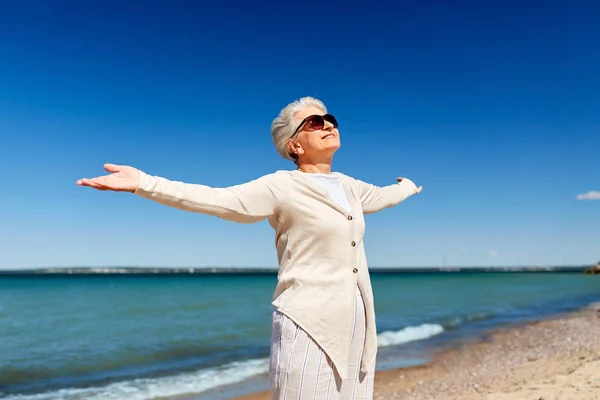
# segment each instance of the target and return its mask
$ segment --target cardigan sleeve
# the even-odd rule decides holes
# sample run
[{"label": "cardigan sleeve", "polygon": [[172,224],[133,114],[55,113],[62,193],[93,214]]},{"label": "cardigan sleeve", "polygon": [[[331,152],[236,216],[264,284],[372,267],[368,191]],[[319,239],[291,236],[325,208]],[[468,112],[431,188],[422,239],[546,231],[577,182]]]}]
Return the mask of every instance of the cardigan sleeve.
[{"label": "cardigan sleeve", "polygon": [[276,187],[273,183],[273,174],[266,175],[254,180],[238,185],[222,188],[216,188],[199,184],[193,184],[169,180],[162,177],[152,176],[140,171],[140,184],[134,194],[157,202],[161,204],[188,211],[211,215],[227,220],[240,223],[250,223],[262,221],[275,214],[278,202],[276,195]]},{"label": "cardigan sleeve", "polygon": [[402,202],[414,194],[417,187],[411,179],[403,178],[400,182],[390,185],[382,187],[377,186],[355,179],[357,186],[364,214],[374,213],[396,205]]}]

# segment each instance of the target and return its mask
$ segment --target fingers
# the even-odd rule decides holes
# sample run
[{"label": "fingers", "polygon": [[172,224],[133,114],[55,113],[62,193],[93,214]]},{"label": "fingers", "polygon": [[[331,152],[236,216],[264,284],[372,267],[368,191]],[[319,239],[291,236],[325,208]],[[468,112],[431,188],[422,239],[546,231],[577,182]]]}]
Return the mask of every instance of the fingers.
[{"label": "fingers", "polygon": [[116,173],[120,171],[121,170],[121,166],[113,164],[107,163],[108,164],[104,164],[104,169],[109,172]]},{"label": "fingers", "polygon": [[[76,181],[76,184],[80,186],[85,186],[94,188],[98,190],[107,190],[111,189],[115,190],[113,187],[112,189],[106,180],[107,176],[102,176],[94,178],[83,178]],[[122,168],[122,166],[109,163],[107,163],[103,166],[106,171],[113,173],[118,173]]]},{"label": "fingers", "polygon": [[77,185],[81,186],[85,186],[94,188],[98,190],[106,190],[106,187],[105,187],[98,182],[97,179],[95,179],[83,178],[76,181]]}]

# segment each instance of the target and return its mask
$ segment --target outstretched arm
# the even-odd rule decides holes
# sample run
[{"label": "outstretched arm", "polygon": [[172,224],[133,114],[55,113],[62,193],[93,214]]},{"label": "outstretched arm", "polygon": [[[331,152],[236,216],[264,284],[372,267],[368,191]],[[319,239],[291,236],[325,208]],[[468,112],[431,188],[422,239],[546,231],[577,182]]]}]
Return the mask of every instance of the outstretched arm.
[{"label": "outstretched arm", "polygon": [[377,186],[355,179],[358,187],[361,202],[364,214],[374,213],[389,207],[399,204],[412,195],[417,194],[422,190],[421,186],[417,187],[410,179],[404,178],[397,178],[398,183],[382,187]]},{"label": "outstretched arm", "polygon": [[169,180],[161,177],[152,176],[141,172],[140,184],[134,193],[142,197],[156,201],[162,204],[189,211],[207,214],[231,221],[242,223],[251,223],[263,220],[274,214],[277,206],[277,199],[274,192],[274,188],[271,184],[269,175],[241,184],[224,188],[216,188],[198,184],[192,184]]},{"label": "outstretched arm", "polygon": [[203,185],[172,181],[165,178],[149,175],[133,167],[110,164],[106,164],[105,169],[113,174],[90,179],[85,178],[77,181],[78,185],[91,187],[100,190],[127,191],[162,204],[184,210],[212,215],[224,219],[241,223],[249,223],[261,221],[275,214],[278,202],[277,194],[279,190],[274,183],[273,175],[266,175],[255,180],[238,185],[222,188],[215,188]]}]

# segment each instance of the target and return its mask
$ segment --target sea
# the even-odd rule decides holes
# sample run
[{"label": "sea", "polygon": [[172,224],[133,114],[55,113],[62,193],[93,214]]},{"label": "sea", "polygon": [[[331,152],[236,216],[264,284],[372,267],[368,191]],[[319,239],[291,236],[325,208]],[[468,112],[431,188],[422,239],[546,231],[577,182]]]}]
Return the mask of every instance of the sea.
[{"label": "sea", "polygon": [[[267,377],[272,307],[270,303],[277,277],[275,273],[210,274],[130,274],[114,275],[92,274],[0,275],[0,398],[6,400],[81,400],[114,399],[141,400],[161,398],[194,399],[225,399],[258,390],[268,389]],[[379,345],[377,370],[426,364],[438,351],[485,338],[494,331],[576,310],[600,300],[600,277],[573,272],[445,272],[403,273],[372,273],[372,282],[375,295]]]}]

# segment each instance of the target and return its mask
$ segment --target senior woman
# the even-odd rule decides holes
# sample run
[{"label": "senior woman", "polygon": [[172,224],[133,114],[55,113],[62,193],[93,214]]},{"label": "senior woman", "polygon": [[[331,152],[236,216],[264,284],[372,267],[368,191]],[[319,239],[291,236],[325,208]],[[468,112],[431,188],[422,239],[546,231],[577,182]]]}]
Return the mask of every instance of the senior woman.
[{"label": "senior woman", "polygon": [[130,192],[165,205],[189,211],[207,214],[238,223],[251,223],[267,220],[274,230],[279,267],[278,280],[273,296],[272,334],[269,372],[273,399],[372,399],[377,344],[373,295],[363,243],[365,227],[364,214],[373,213],[398,204],[422,190],[408,178],[398,178],[396,183],[383,187],[375,186],[331,170],[333,156],[340,146],[338,123],[321,101],[311,97],[304,97],[286,106],[272,123],[271,132],[275,146],[280,155],[294,162],[296,169],[276,171],[245,183],[223,188],[173,181],[151,175],[130,166],[104,165],[111,174],[90,179],[79,179],[76,184],[97,189]]}]

